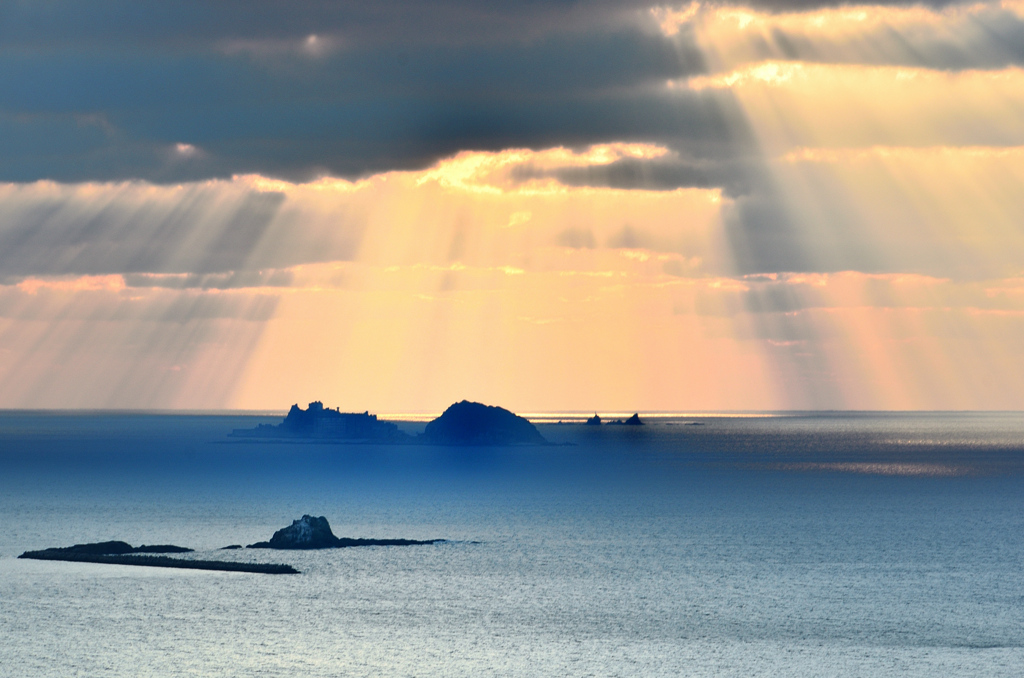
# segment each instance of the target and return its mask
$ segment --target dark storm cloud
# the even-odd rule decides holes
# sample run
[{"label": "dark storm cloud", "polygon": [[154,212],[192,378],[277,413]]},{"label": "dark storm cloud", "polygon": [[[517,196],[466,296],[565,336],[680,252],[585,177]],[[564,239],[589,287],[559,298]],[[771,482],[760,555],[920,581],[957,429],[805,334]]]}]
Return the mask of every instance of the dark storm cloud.
[{"label": "dark storm cloud", "polygon": [[[46,177],[60,180],[144,178],[165,183],[250,171],[302,180],[323,173],[351,176],[382,170],[420,167],[464,147],[485,150],[513,146],[578,145],[618,139],[671,141],[684,148],[695,139],[728,139],[728,126],[693,121],[696,111],[644,86],[704,71],[702,57],[686,27],[671,41],[652,30],[647,3],[622,0],[587,2],[326,2],[322,0],[275,2],[245,0],[150,2],[131,0],[44,0],[2,4],[0,15],[0,178],[22,181]],[[778,35],[777,45],[765,47],[766,56],[788,50],[811,59],[830,59],[819,44],[800,44],[800,36]],[[766,3],[754,6],[778,9],[830,6],[828,2]],[[200,146],[196,153],[183,155],[173,151],[178,142]]]},{"label": "dark storm cloud", "polygon": [[[360,45],[383,43],[396,45],[489,43],[530,39],[555,32],[588,31],[632,20],[652,7],[682,5],[686,2],[651,2],[647,0],[527,0],[513,3],[500,0],[258,0],[14,0],[0,4],[0,43],[8,47],[84,46],[108,50],[134,46],[155,46],[191,49],[233,41],[266,41],[266,45],[312,35],[331,36]],[[711,6],[745,6],[767,11],[799,11],[866,3],[827,0],[753,0],[749,2],[712,2]],[[875,0],[867,4],[890,6],[920,5],[939,8],[971,2],[951,0]]]},{"label": "dark storm cloud", "polygon": [[[626,162],[609,170],[609,184],[714,185],[740,191],[726,164],[738,153],[755,152],[727,93],[686,94],[664,88],[665,81],[703,73],[707,68],[688,23],[670,38],[658,31],[650,3],[628,0],[524,2],[516,3],[458,0],[431,2],[292,0],[180,0],[156,2],[133,0],[28,0],[0,3],[0,182],[47,178],[62,181],[140,179],[170,183],[250,172],[298,180],[326,174],[351,177],[387,170],[421,168],[460,150],[585,145],[613,141],[644,141],[666,145],[691,157],[717,157],[719,167],[685,164],[653,166],[643,182]],[[988,49],[971,50],[934,38],[932,48],[911,42],[895,59],[967,66],[974,58],[993,65],[1021,60],[1021,24],[1004,12],[974,32]],[[765,54],[826,61],[840,58],[809,37],[778,33]],[[753,7],[778,11],[835,5],[830,2],[754,2]],[[593,181],[569,172],[567,182]]]},{"label": "dark storm cloud", "polygon": [[108,48],[114,45],[161,45],[192,48],[228,40],[283,40],[311,35],[336,35],[361,44],[374,43],[408,44],[506,41],[549,33],[553,27],[587,29],[616,22],[623,16],[646,10],[650,3],[634,0],[527,0],[514,3],[496,0],[266,0],[48,0],[5,2],[0,10],[0,39],[11,45],[87,45]]},{"label": "dark storm cloud", "polygon": [[0,180],[21,181],[48,178],[62,181],[132,179],[172,182],[253,172],[294,179],[330,174],[352,177],[382,170],[419,168],[460,150],[585,144],[622,139],[659,139],[670,135],[708,137],[706,121],[687,123],[688,111],[661,90],[664,81],[704,71],[703,59],[691,36],[663,37],[642,5],[631,3],[515,3],[425,3],[229,2],[69,2],[5,3],[0,14]]}]

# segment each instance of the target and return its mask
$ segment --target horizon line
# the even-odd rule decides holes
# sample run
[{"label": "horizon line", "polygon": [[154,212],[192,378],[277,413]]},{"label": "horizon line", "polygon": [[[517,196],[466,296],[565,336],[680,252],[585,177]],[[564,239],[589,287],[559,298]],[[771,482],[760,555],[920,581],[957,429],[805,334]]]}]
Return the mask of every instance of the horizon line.
[{"label": "horizon line", "polygon": [[[556,423],[560,421],[583,421],[597,414],[603,419],[627,418],[636,413],[647,419],[699,418],[779,418],[828,415],[884,415],[907,414],[934,415],[965,414],[1024,414],[1024,410],[954,409],[921,410],[909,409],[830,409],[733,410],[718,409],[712,410],[561,410],[513,412],[519,416],[536,423]],[[169,416],[224,416],[283,417],[287,415],[288,409],[176,408],[58,408],[0,408],[0,415],[80,415]],[[415,411],[373,412],[362,410],[383,420],[412,423],[426,423],[440,416],[444,412],[431,410]]]}]

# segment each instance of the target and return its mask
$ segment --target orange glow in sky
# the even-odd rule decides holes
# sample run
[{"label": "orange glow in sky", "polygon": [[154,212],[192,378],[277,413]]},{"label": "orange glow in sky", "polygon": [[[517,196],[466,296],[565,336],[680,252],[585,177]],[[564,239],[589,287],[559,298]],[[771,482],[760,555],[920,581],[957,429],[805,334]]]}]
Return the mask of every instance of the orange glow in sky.
[{"label": "orange glow in sky", "polygon": [[[67,236],[52,236],[61,253],[37,271],[0,278],[0,407],[126,407],[279,409],[316,399],[353,411],[434,412],[463,397],[526,411],[861,409],[1020,409],[1024,398],[1024,69],[989,57],[976,24],[1003,12],[1020,14],[1020,4],[954,6],[948,9],[855,7],[775,14],[694,4],[652,7],[638,21],[671,42],[694,36],[708,64],[704,73],[644,85],[680,96],[706,96],[735,112],[732,132],[754,148],[730,159],[742,181],[715,183],[713,162],[642,137],[577,146],[462,150],[421,169],[372,172],[351,180],[328,175],[302,182],[257,173],[164,185],[142,181],[29,182],[0,184],[0,218],[13,222],[55,204],[36,240],[105,220],[110,238],[99,253]],[[908,45],[920,53],[976,56],[985,67],[936,67],[907,57]],[[678,188],[655,181],[677,165],[713,176]],[[326,59],[335,44],[311,34],[305,48]],[[105,270],[104,260],[133,247],[125,270]],[[179,156],[205,154],[201,144],[175,143]]]}]

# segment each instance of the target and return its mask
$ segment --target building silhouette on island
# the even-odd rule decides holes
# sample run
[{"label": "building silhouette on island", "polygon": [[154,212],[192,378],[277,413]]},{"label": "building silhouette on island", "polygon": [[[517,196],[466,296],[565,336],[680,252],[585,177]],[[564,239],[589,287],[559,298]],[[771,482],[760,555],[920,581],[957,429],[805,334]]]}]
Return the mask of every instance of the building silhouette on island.
[{"label": "building silhouette on island", "polygon": [[255,429],[234,429],[232,437],[280,438],[304,438],[338,440],[398,441],[408,437],[393,423],[379,420],[375,414],[363,413],[344,413],[338,409],[325,408],[322,402],[314,401],[304,410],[294,403],[281,425],[261,424]]}]

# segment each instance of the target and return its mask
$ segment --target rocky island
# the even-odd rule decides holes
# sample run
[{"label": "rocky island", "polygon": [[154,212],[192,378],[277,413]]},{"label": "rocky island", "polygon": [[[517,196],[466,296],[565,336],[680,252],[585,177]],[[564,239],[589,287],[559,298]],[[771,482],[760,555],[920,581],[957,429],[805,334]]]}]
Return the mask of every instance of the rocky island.
[{"label": "rocky island", "polygon": [[643,426],[645,424],[639,417],[638,413],[634,413],[632,416],[625,420],[615,420],[609,423],[609,425]]},{"label": "rocky island", "polygon": [[310,439],[356,443],[420,444],[465,446],[544,445],[549,444],[530,421],[503,408],[463,400],[448,407],[444,413],[429,423],[422,434],[414,438],[400,431],[396,424],[380,420],[370,413],[344,413],[337,409],[325,408],[320,401],[311,402],[306,410],[294,404],[281,424],[261,424],[253,429],[236,429],[229,435],[242,438],[293,439]]},{"label": "rocky island", "polygon": [[18,557],[22,559],[60,561],[186,569],[275,574],[295,574],[300,573],[289,565],[182,559],[165,556],[137,555],[141,554],[193,552],[193,549],[169,545],[133,547],[122,541],[109,541],[100,543],[78,544],[70,547],[52,548],[36,551],[26,551]]},{"label": "rocky island", "polygon": [[276,531],[269,541],[250,544],[245,548],[254,549],[280,549],[297,550],[339,548],[362,546],[393,546],[426,545],[444,543],[444,539],[421,540],[393,539],[340,538],[334,535],[326,518],[322,516],[316,517],[307,514],[296,520],[289,526]]},{"label": "rocky island", "polygon": [[[214,560],[198,560],[139,554],[177,554],[193,552],[193,549],[171,545],[133,547],[124,541],[108,541],[25,552],[20,555],[21,559],[47,560],[156,567],[278,574],[295,574],[300,573],[290,565]],[[363,546],[401,546],[438,544],[447,541],[443,539],[420,540],[394,539],[341,538],[334,535],[326,517],[314,517],[307,514],[296,520],[289,526],[276,531],[269,541],[250,544],[247,549],[265,549],[298,550],[340,548]],[[242,548],[238,545],[232,545],[219,550],[233,550]]]},{"label": "rocky island", "polygon": [[304,410],[294,403],[281,425],[261,424],[253,429],[236,429],[230,434],[234,437],[261,438],[300,438],[376,442],[401,442],[410,439],[393,423],[379,420],[376,415],[365,413],[344,413],[337,409],[325,408],[322,402],[314,401]]},{"label": "rocky island", "polygon": [[544,445],[549,443],[528,420],[500,407],[490,406],[464,400],[451,406],[439,417],[427,424],[424,433],[417,439],[429,444],[462,446],[469,445]]}]

